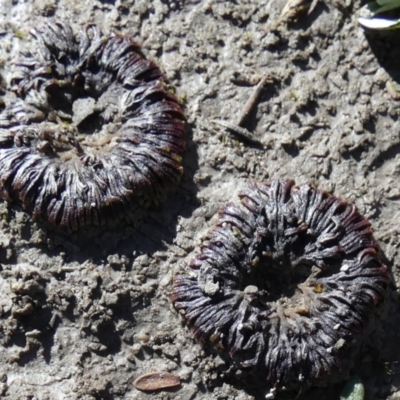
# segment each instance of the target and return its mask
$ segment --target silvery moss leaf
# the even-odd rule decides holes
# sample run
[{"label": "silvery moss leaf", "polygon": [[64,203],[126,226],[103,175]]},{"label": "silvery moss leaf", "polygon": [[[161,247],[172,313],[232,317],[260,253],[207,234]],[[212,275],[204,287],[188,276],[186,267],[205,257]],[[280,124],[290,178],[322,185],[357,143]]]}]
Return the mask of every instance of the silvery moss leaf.
[{"label": "silvery moss leaf", "polygon": [[376,0],[365,5],[361,10],[361,15],[362,15],[359,19],[359,23],[363,26],[367,28],[374,29],[393,29],[400,28],[400,18],[391,19],[385,16],[377,16],[380,14],[400,8],[400,0]]}]

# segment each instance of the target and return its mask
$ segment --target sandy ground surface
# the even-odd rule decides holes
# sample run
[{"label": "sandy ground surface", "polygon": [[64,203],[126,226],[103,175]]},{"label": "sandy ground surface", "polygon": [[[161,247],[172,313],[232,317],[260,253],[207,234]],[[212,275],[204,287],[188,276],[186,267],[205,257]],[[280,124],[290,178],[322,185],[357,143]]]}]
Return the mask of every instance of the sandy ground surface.
[{"label": "sandy ground surface", "polygon": [[[249,179],[262,180],[275,177],[295,179],[297,183],[311,182],[355,203],[370,220],[393,273],[394,282],[399,283],[400,246],[400,142],[399,101],[392,98],[387,88],[388,83],[400,89],[400,33],[366,34],[358,25],[354,11],[361,3],[343,2],[344,7],[321,1],[311,15],[292,25],[275,26],[285,1],[161,0],[100,1],[52,0],[0,0],[0,49],[1,67],[4,72],[15,55],[21,42],[30,40],[29,30],[54,16],[77,26],[90,22],[98,24],[105,33],[113,30],[132,35],[142,46],[143,52],[160,66],[176,89],[177,96],[184,102],[188,123],[187,149],[184,161],[185,174],[179,187],[163,206],[142,217],[136,224],[115,229],[97,229],[71,234],[35,222],[17,206],[0,202],[0,397],[7,399],[197,399],[263,399],[267,391],[261,382],[244,375],[214,351],[198,345],[168,301],[174,270],[195,251],[221,205],[235,198],[236,193]],[[400,300],[393,290],[383,313],[362,346],[353,371],[366,385],[366,399],[400,399]],[[255,83],[266,74],[272,77],[247,125],[262,144],[255,147],[232,138],[210,121],[217,119],[235,122]],[[146,394],[133,388],[134,378],[151,371],[168,371],[181,377],[182,385],[177,390]],[[338,399],[343,383],[327,388],[315,388],[300,394],[299,399]],[[293,394],[279,398],[295,398]]]}]

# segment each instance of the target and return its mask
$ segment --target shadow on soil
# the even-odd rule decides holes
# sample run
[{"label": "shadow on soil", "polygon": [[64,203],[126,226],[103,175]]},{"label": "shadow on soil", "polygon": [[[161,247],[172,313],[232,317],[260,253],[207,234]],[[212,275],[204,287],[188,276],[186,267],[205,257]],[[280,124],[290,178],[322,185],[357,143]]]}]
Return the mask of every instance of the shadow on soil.
[{"label": "shadow on soil", "polygon": [[380,65],[382,66],[395,82],[400,83],[400,70],[399,66],[400,54],[400,49],[399,45],[400,39],[400,33],[399,29],[394,31],[366,31],[365,35],[369,43],[371,49]]}]

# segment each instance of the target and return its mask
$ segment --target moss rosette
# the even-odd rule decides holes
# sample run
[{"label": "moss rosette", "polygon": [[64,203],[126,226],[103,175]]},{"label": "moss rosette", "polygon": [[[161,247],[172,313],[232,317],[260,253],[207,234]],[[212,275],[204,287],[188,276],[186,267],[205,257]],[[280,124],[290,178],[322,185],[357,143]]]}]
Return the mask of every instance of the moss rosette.
[{"label": "moss rosette", "polygon": [[38,220],[43,220],[74,230],[87,226],[119,223],[133,217],[144,208],[159,204],[169,190],[177,185],[182,173],[181,160],[185,145],[184,136],[184,115],[176,98],[169,93],[163,74],[153,62],[144,58],[139,47],[130,37],[116,34],[104,37],[94,25],[75,32],[65,23],[51,21],[41,28],[32,30],[35,41],[20,57],[13,67],[10,89],[16,94],[0,113],[0,195],[5,199],[19,202]]},{"label": "moss rosette", "polygon": [[274,180],[260,184],[251,183],[240,195],[241,205],[228,204],[220,211],[217,223],[207,234],[200,251],[189,264],[182,267],[175,277],[171,301],[184,317],[197,339],[202,343],[208,343],[225,354],[241,368],[264,375],[267,384],[277,389],[290,389],[311,385],[321,385],[342,379],[348,371],[356,341],[364,334],[376,308],[384,301],[389,285],[388,272],[380,257],[380,250],[373,237],[370,222],[361,215],[355,206],[307,184],[296,186],[292,180],[281,181]]}]

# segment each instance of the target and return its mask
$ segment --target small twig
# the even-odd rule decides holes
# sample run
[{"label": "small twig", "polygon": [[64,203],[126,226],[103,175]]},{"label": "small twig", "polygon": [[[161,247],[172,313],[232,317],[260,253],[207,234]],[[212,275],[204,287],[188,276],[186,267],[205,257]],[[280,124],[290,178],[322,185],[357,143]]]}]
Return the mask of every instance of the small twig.
[{"label": "small twig", "polygon": [[226,121],[220,120],[213,120],[210,122],[212,122],[221,126],[228,129],[228,132],[231,131],[241,138],[246,140],[250,142],[260,144],[260,143],[248,130],[237,125]]},{"label": "small twig", "polygon": [[213,123],[223,126],[243,139],[256,144],[260,144],[260,141],[255,138],[248,130],[243,127],[248,118],[255,106],[259,99],[265,84],[265,83],[269,81],[269,77],[266,74],[260,81],[255,88],[252,94],[245,104],[244,108],[240,115],[236,124],[221,120],[212,120]]},{"label": "small twig", "polygon": [[257,103],[264,88],[265,83],[269,81],[269,76],[265,75],[260,81],[255,88],[254,91],[250,97],[247,101],[241,114],[238,120],[237,124],[239,127],[243,127],[243,126],[247,120],[255,105]]}]

